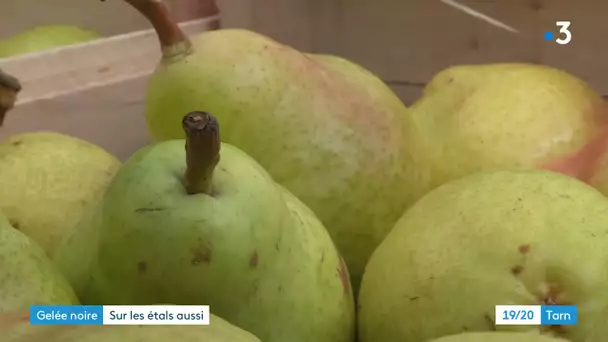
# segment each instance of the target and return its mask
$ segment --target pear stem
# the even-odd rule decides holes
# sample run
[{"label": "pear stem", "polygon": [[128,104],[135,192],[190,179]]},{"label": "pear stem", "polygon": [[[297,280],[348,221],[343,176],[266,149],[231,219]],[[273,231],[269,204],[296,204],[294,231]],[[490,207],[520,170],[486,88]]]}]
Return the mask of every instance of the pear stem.
[{"label": "pear stem", "polygon": [[11,109],[12,109],[16,101],[17,95],[21,90],[21,85],[18,79],[11,75],[4,72],[5,71],[0,70],[0,127],[3,124],[6,113]]},{"label": "pear stem", "polygon": [[189,54],[192,49],[192,45],[188,37],[172,19],[167,6],[162,3],[162,0],[124,0],[144,16],[148,20],[155,30],[160,42],[162,53],[164,58],[170,58],[177,57]]},{"label": "pear stem", "polygon": [[203,193],[210,194],[211,190],[211,184],[214,170],[220,159],[220,150],[221,142],[219,128],[219,124],[216,118],[210,114],[205,112],[196,111],[188,113],[183,120],[183,126],[186,136],[186,162],[187,166],[184,178],[186,190],[188,194],[198,194]]}]

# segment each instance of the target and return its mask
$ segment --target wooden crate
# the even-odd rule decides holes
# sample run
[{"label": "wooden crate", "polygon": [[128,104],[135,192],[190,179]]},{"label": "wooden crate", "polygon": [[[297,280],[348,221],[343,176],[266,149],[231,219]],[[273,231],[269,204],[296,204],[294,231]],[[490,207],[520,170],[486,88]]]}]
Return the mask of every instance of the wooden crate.
[{"label": "wooden crate", "polygon": [[[50,17],[41,19],[36,16],[27,17],[28,24],[19,26],[13,33],[32,26],[57,23],[73,24],[96,30],[106,37],[94,41],[17,57],[0,59],[0,68],[19,79],[23,88],[14,109],[9,112],[0,131],[0,139],[16,133],[47,130],[73,135],[98,144],[123,160],[148,141],[143,114],[143,100],[147,81],[161,57],[158,40],[155,33],[138,13],[123,2],[115,1],[105,8],[105,4],[93,2],[85,10],[72,0],[60,0],[70,9],[66,12],[50,12]],[[181,26],[187,34],[195,34],[208,30],[216,23],[217,17],[208,17],[185,21],[191,13],[181,13],[174,9],[175,17],[182,20]],[[72,9],[68,4],[75,5],[78,11],[100,15],[95,20],[85,18],[80,21],[78,16],[70,15]],[[25,5],[20,0],[8,3],[14,8]],[[115,23],[106,18],[116,18]]]},{"label": "wooden crate", "polygon": [[[143,116],[143,99],[147,81],[160,57],[157,39],[149,24],[135,11],[120,0],[95,1],[65,0],[55,0],[51,2],[41,2],[37,0],[4,0],[0,17],[0,36],[7,36],[33,26],[58,23],[75,25],[95,30],[107,38],[96,41],[15,58],[0,59],[0,68],[18,77],[24,87],[15,107],[8,115],[0,132],[0,141],[9,135],[30,131],[48,130],[73,135],[100,145],[123,160],[149,141]],[[310,45],[299,37],[306,34],[303,23],[308,23],[309,17],[296,15],[300,0],[288,0],[281,2],[270,0],[261,0],[254,6],[254,0],[217,0],[221,13],[222,27],[260,28],[259,31],[304,49]],[[176,18],[182,21],[190,19],[194,12],[190,11],[199,0],[165,0]],[[210,19],[184,21],[181,26],[189,35],[207,30]],[[268,21],[276,25],[265,26]]]},{"label": "wooden crate", "polygon": [[[608,25],[605,20],[608,9],[608,2],[589,0],[572,1],[568,0],[457,0],[462,4],[516,28],[521,33],[513,33],[497,27],[437,0],[334,0],[330,1],[311,1],[316,7],[311,11],[310,28],[314,43],[313,50],[338,53],[359,62],[378,74],[397,92],[406,103],[410,103],[419,95],[421,88],[438,70],[456,64],[514,61],[540,63],[563,69],[586,80],[603,94],[608,94],[608,38]],[[566,20],[571,22],[572,40],[567,46],[544,41],[544,31],[557,31],[555,21]]]},{"label": "wooden crate", "polygon": [[[604,16],[608,9],[608,3],[591,0],[580,0],[575,3],[568,0],[459,0],[460,3],[516,28],[520,33],[511,33],[437,0],[218,0],[224,27],[244,27],[253,29],[299,49],[310,52],[338,54],[360,63],[381,76],[407,104],[416,99],[425,83],[439,70],[455,64],[515,61],[541,63],[561,68],[586,80],[601,93],[608,94],[608,40],[604,38],[608,31]],[[143,120],[143,96],[146,82],[159,57],[156,39],[152,31],[129,32],[150,27],[145,21],[119,0],[107,0],[104,8],[92,0],[86,13],[97,13],[93,16],[81,16],[82,8],[65,10],[59,3],[83,4],[82,0],[56,0],[45,8],[65,21],[96,29],[111,37],[99,41],[14,59],[0,60],[0,67],[19,76],[25,84],[17,105],[0,131],[0,138],[19,132],[35,130],[52,130],[79,136],[102,146],[123,159],[148,141]],[[571,20],[572,40],[567,46],[543,41],[543,32],[556,29],[554,23],[559,20]],[[25,25],[46,23],[49,19],[43,14],[35,14],[24,21],[17,17],[7,20],[0,16],[0,33],[21,29]],[[6,0],[12,13],[22,12],[41,2],[35,0]],[[207,23],[203,20],[182,24],[189,33],[204,31]],[[179,8],[185,3],[199,0],[166,0]]]}]

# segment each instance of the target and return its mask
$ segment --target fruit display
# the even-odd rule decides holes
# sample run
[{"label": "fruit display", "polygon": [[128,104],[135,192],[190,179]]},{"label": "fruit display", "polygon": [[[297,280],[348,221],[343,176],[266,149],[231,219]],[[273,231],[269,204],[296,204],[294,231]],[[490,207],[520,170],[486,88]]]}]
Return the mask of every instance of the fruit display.
[{"label": "fruit display", "polygon": [[[436,72],[413,105],[407,107],[383,80],[361,65],[337,55],[303,52],[252,30],[219,28],[187,36],[174,21],[166,5],[156,0],[123,0],[126,10],[137,10],[155,30],[163,55],[141,96],[140,129],[147,129],[151,141],[123,161],[96,144],[65,133],[35,130],[7,135],[0,143],[0,342],[494,342],[605,342],[608,330],[608,102],[585,80],[555,67],[517,62],[449,66]],[[75,27],[59,25],[36,28],[0,42],[0,58],[97,39],[99,34]],[[158,305],[178,309],[208,306],[209,325],[193,321],[153,322],[132,315],[117,322],[103,309],[134,307],[146,310]],[[22,88],[17,76],[0,71],[0,122],[15,107]],[[51,316],[84,307],[90,311],[81,323],[51,324],[29,311],[32,306],[58,306]],[[498,305],[539,307],[540,317],[521,319],[499,314]],[[575,319],[555,318],[545,311],[575,307]]]}]

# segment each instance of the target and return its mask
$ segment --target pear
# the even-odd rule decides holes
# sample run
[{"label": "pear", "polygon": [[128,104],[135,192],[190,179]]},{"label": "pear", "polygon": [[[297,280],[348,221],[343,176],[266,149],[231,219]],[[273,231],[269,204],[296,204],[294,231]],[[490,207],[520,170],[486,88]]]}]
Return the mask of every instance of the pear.
[{"label": "pear", "polygon": [[326,54],[306,54],[306,56],[312,59],[335,72],[339,72],[344,77],[354,84],[366,85],[367,94],[372,98],[374,102],[384,104],[385,107],[394,108],[399,112],[403,112],[404,104],[381,79],[371,72],[360,65],[339,56]]},{"label": "pear", "polygon": [[26,30],[4,39],[0,41],[0,58],[10,57],[49,49],[93,40],[99,38],[99,34],[93,31],[80,28],[75,26],[65,25],[43,25]]},{"label": "pear", "polygon": [[163,342],[171,341],[188,342],[260,342],[260,340],[250,333],[245,331],[214,315],[210,317],[210,325],[161,326],[115,325],[108,326],[96,325],[55,326],[51,325],[29,325],[29,312],[19,312],[0,316],[0,334],[5,337],[4,342],[30,342],[34,341],[57,342]]},{"label": "pear", "polygon": [[[406,212],[371,257],[363,278],[358,304],[360,342],[383,341],[425,342],[433,338],[470,331],[548,329],[573,342],[602,342],[608,335],[608,268],[608,200],[592,187],[571,177],[550,171],[530,169],[476,173],[447,183],[428,193]],[[562,304],[578,306],[578,326],[494,326],[495,305],[540,305]]]},{"label": "pear", "polygon": [[78,300],[73,290],[41,248],[27,236],[12,227],[4,216],[0,214],[0,313],[8,312],[25,309],[32,305],[65,305],[78,304]]},{"label": "pear", "polygon": [[533,332],[471,332],[469,333],[464,333],[446,336],[427,342],[570,342],[564,339],[540,334]]},{"label": "pear", "polygon": [[184,133],[172,123],[183,113],[203,108],[217,115],[223,126],[222,140],[239,148],[259,162],[277,182],[285,187],[313,210],[328,230],[346,261],[356,290],[365,264],[369,256],[404,210],[409,194],[404,185],[410,163],[405,149],[403,119],[407,109],[383,82],[360,66],[342,59],[308,55],[254,32],[241,29],[223,29],[205,32],[188,39],[167,17],[167,11],[160,2],[147,0],[126,0],[146,16],[157,30],[163,47],[164,57],[150,81],[146,97],[146,117],[150,134],[155,141],[184,138]]},{"label": "pear", "polygon": [[[553,171],[562,173],[578,179],[585,182],[598,190],[607,197],[608,195],[608,127],[604,127],[603,132],[592,139],[582,148],[569,155],[544,165],[544,168]],[[608,104],[605,113],[608,114]]]},{"label": "pear", "polygon": [[74,137],[52,132],[31,132],[11,136],[0,143],[0,207],[14,227],[22,231],[36,242],[52,257],[55,250],[64,237],[76,224],[88,206],[99,198],[120,166],[120,162],[112,155],[96,145]]},{"label": "pear", "polygon": [[604,100],[584,81],[561,70],[545,66],[520,63],[500,63],[494,64],[454,66],[441,71],[429,82],[422,95],[410,108],[411,114],[407,119],[409,132],[407,145],[418,169],[417,176],[407,180],[407,189],[420,196],[443,183],[475,172],[517,168],[543,168],[559,170],[553,167],[556,163],[560,164],[601,136],[606,137],[607,114]]},{"label": "pear", "polygon": [[[99,207],[100,212],[79,223],[75,232],[61,248],[68,251],[85,239],[77,237],[81,234],[97,237],[97,251],[83,270],[91,272],[83,287],[78,284],[76,290],[83,302],[88,304],[143,305],[165,302],[180,305],[210,305],[211,312],[252,333],[265,342],[352,342],[354,333],[354,302],[347,269],[323,225],[310,210],[287,190],[276,183],[258,163],[234,146],[220,143],[219,128],[216,119],[205,112],[191,112],[184,118],[183,125],[187,135],[186,141],[179,139],[156,143],[140,150],[124,163],[109,186]],[[55,262],[65,270],[76,264],[69,258],[84,258],[80,255],[60,252]]]},{"label": "pear", "polygon": [[100,196],[97,200],[90,204],[83,212],[78,222],[63,238],[57,246],[51,260],[60,268],[62,274],[67,280],[80,298],[89,281],[92,273],[92,269],[99,247],[100,233],[98,229],[102,223],[102,214],[103,196]]}]

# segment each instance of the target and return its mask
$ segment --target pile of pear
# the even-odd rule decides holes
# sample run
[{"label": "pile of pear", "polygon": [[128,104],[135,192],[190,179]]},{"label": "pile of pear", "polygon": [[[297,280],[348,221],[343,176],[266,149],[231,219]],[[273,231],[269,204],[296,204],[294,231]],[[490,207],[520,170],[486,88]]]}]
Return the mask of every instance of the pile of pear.
[{"label": "pile of pear", "polygon": [[[260,34],[243,29],[220,29],[187,37],[170,19],[161,2],[150,0],[124,0],[148,19],[157,31],[164,56],[149,81],[144,111],[151,142],[122,163],[102,148],[77,138],[53,132],[33,132],[7,137],[0,146],[0,337],[7,341],[164,341],[173,337],[188,342],[260,341],[265,342],[603,342],[608,332],[608,104],[589,84],[572,74],[547,66],[517,63],[454,66],[438,72],[426,86],[420,98],[407,108],[382,80],[362,66],[338,56],[303,53]],[[23,322],[29,305],[152,305],[160,303],[210,306],[213,315],[209,326],[174,327],[170,326],[32,326]],[[494,305],[556,305],[577,305],[577,326],[496,326]],[[94,39],[94,34],[76,30],[64,34],[48,29],[20,35],[0,45],[11,55]]]}]

